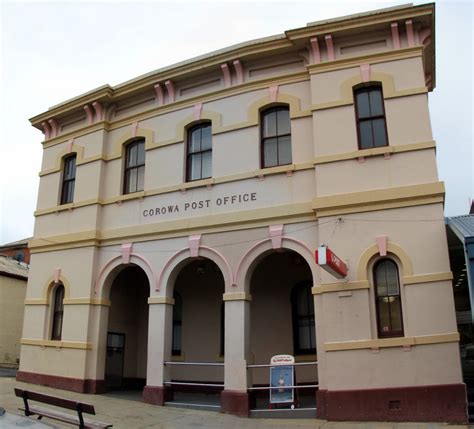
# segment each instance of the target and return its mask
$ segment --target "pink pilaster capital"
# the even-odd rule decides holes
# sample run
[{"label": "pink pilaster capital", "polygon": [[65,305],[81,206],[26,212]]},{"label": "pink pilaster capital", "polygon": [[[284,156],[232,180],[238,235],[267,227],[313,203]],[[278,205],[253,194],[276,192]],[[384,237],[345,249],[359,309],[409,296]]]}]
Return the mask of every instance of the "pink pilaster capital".
[{"label": "pink pilaster capital", "polygon": [[60,130],[59,124],[57,120],[53,118],[52,118],[48,120],[49,125],[50,123],[51,129],[51,137],[56,137],[59,133],[59,128]]},{"label": "pink pilaster capital", "polygon": [[197,122],[197,120],[201,120],[202,115],[203,105],[202,103],[198,103],[194,105],[194,118]]},{"label": "pink pilaster capital", "polygon": [[419,30],[418,35],[419,43],[425,46],[430,43],[431,39],[431,30],[428,28],[423,29]]},{"label": "pink pilaster capital", "polygon": [[376,241],[378,248],[380,257],[381,256],[386,256],[387,254],[387,242],[388,240],[387,235],[379,235],[381,236],[376,236]]},{"label": "pink pilaster capital", "polygon": [[95,121],[100,121],[104,120],[104,109],[102,103],[96,101],[92,103],[92,105],[95,111]]},{"label": "pink pilaster capital", "polygon": [[321,62],[321,58],[319,44],[317,37],[314,37],[310,39],[311,44],[311,48],[313,63],[317,64]]},{"label": "pink pilaster capital", "polygon": [[199,253],[199,251],[201,236],[200,234],[196,234],[198,235],[193,235],[189,236],[188,241],[189,249],[191,258],[192,257],[197,257]]},{"label": "pink pilaster capital", "polygon": [[132,130],[131,132],[132,136],[132,137],[136,137],[137,135],[139,124],[138,122],[135,122],[131,124]]},{"label": "pink pilaster capital", "polygon": [[122,263],[125,264],[129,264],[133,245],[133,243],[125,243],[121,245],[121,251]]},{"label": "pink pilaster capital", "polygon": [[45,137],[45,140],[48,140],[51,136],[51,128],[48,122],[45,121],[41,123]]},{"label": "pink pilaster capital", "polygon": [[327,35],[325,36],[325,40],[327,51],[328,59],[329,61],[333,61],[335,58],[334,47],[332,37],[331,35]]},{"label": "pink pilaster capital", "polygon": [[74,143],[74,138],[73,138],[69,140],[67,144],[66,153],[69,154],[73,151],[72,150]]},{"label": "pink pilaster capital", "polygon": [[164,82],[167,90],[168,96],[170,102],[174,102],[175,100],[175,90],[173,82],[170,80],[168,80]]},{"label": "pink pilaster capital", "polygon": [[282,247],[283,225],[271,225],[273,226],[269,226],[269,233],[271,240],[273,249],[279,249]]},{"label": "pink pilaster capital", "polygon": [[230,87],[231,85],[231,78],[230,71],[229,67],[227,63],[222,63],[221,66],[222,74],[223,72],[224,83],[226,87]]},{"label": "pink pilaster capital", "polygon": [[158,84],[154,85],[155,95],[155,100],[158,104],[159,105],[163,105],[164,103],[164,94],[163,89],[160,84],[159,82]]},{"label": "pink pilaster capital", "polygon": [[360,69],[361,77],[363,82],[369,82],[370,80],[370,64],[362,64],[361,66],[360,64]]},{"label": "pink pilaster capital", "polygon": [[116,104],[112,104],[108,106],[106,110],[106,114],[105,116],[107,120],[111,120],[113,117],[117,108],[117,106]]},{"label": "pink pilaster capital", "polygon": [[407,35],[407,38],[408,46],[411,47],[415,46],[414,33],[413,28],[413,24],[412,20],[407,20],[405,23]]},{"label": "pink pilaster capital", "polygon": [[61,274],[61,268],[59,267],[55,267],[53,270],[53,279],[55,283],[59,283]]},{"label": "pink pilaster capital", "polygon": [[84,109],[86,113],[86,119],[88,124],[92,124],[94,120],[94,117],[93,112],[91,108],[87,103],[84,107]]},{"label": "pink pilaster capital", "polygon": [[391,29],[392,39],[393,49],[400,49],[400,39],[399,34],[398,23],[394,22],[395,23],[391,23]]},{"label": "pink pilaster capital", "polygon": [[269,87],[269,93],[270,101],[273,103],[277,102],[278,96],[279,87],[280,86],[277,85]]},{"label": "pink pilaster capital", "polygon": [[234,59],[233,64],[236,74],[236,75],[237,84],[242,84],[244,80],[243,73],[243,67],[241,62],[239,61],[241,60],[235,60]]}]

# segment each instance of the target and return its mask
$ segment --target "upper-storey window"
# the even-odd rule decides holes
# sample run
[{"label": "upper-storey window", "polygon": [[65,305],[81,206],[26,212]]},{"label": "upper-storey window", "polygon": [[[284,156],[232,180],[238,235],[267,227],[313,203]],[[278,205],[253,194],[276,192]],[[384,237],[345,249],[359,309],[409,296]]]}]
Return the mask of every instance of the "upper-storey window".
[{"label": "upper-storey window", "polygon": [[73,203],[75,182],[76,170],[76,154],[72,154],[74,155],[69,156],[64,159],[63,175],[62,182],[60,204]]},{"label": "upper-storey window", "polygon": [[194,126],[188,130],[187,145],[186,176],[186,181],[193,181],[212,177],[212,127],[211,123],[205,123]]},{"label": "upper-storey window", "polygon": [[55,288],[53,294],[52,324],[51,337],[52,340],[61,340],[62,335],[63,313],[64,287],[62,284],[58,284]]},{"label": "upper-storey window", "polygon": [[262,168],[284,165],[292,163],[291,136],[291,132],[289,110],[288,106],[277,106],[266,110],[261,113],[261,148]]},{"label": "upper-storey window", "polygon": [[389,259],[383,259],[375,264],[373,271],[377,316],[377,325],[379,338],[388,337],[403,336],[403,325],[401,299],[398,268],[395,262]]},{"label": "upper-storey window", "polygon": [[354,91],[354,95],[356,110],[356,116],[358,133],[359,149],[367,149],[377,147],[388,146],[388,141],[383,98],[382,87],[377,84],[359,88]]},{"label": "upper-storey window", "polygon": [[126,194],[144,190],[145,157],[145,139],[140,139],[132,142],[127,145],[126,150],[125,168],[124,177],[124,188],[123,193]]}]

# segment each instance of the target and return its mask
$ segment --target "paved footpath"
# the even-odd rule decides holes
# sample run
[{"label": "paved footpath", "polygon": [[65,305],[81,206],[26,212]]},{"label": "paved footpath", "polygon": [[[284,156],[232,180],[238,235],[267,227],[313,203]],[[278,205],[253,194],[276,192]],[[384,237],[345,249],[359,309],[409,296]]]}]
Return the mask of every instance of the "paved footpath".
[{"label": "paved footpath", "polygon": [[[284,420],[274,419],[245,419],[213,412],[154,406],[137,401],[121,399],[107,395],[93,395],[70,392],[19,382],[10,377],[0,377],[0,406],[11,412],[19,413],[18,408],[22,405],[22,401],[14,395],[13,389],[15,386],[94,404],[97,414],[94,418],[103,422],[112,423],[114,429],[142,429],[146,428],[167,429],[215,429],[219,428],[232,429],[292,429],[297,428],[310,429],[422,429],[453,429],[468,428],[468,425],[451,425],[431,423],[339,423],[313,419]],[[51,423],[58,427],[72,427],[44,418],[44,422]]]}]

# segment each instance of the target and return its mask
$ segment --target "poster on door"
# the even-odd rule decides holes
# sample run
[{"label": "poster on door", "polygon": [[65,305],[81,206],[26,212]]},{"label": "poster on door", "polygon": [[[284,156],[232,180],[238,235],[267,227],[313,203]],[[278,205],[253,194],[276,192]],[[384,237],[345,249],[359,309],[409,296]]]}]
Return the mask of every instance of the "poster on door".
[{"label": "poster on door", "polygon": [[294,404],[294,388],[290,387],[294,385],[294,357],[290,355],[278,355],[273,357],[272,358],[270,364],[272,365],[270,368],[270,388],[270,404]]}]

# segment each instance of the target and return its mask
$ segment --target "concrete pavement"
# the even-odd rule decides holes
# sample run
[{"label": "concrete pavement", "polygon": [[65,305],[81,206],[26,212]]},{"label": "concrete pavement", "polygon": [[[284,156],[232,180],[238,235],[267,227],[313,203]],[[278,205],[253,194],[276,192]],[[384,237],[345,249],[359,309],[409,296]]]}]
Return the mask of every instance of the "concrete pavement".
[{"label": "concrete pavement", "polygon": [[[264,419],[245,419],[215,412],[152,406],[136,400],[129,400],[120,398],[114,395],[96,395],[82,394],[18,382],[13,377],[0,377],[0,406],[11,412],[19,413],[18,409],[22,404],[21,399],[14,396],[14,386],[89,403],[94,404],[97,414],[94,419],[113,424],[115,429],[142,429],[146,428],[167,429],[215,429],[219,428],[232,429],[282,429],[286,428],[339,429],[451,429],[469,428],[467,425],[450,425],[435,423],[353,423],[327,422],[323,420],[310,419],[292,420]],[[47,419],[43,419],[45,423],[51,423],[58,427],[72,427]]]}]

